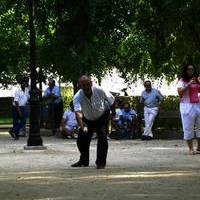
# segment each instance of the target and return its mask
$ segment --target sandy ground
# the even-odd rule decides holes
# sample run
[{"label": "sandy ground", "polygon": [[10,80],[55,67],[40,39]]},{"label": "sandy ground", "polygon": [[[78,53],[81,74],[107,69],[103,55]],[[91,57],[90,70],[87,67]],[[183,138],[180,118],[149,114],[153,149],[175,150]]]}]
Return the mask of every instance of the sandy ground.
[{"label": "sandy ground", "polygon": [[200,155],[191,156],[187,154],[187,149],[183,141],[179,140],[157,140],[145,142],[139,140],[123,141],[109,140],[108,167],[103,170],[96,170],[94,165],[96,154],[96,140],[92,141],[91,148],[91,160],[90,167],[86,168],[71,168],[70,165],[74,162],[78,160],[79,156],[76,146],[75,140],[70,140],[56,139],[53,137],[44,137],[43,141],[48,150],[32,151],[23,150],[27,138],[20,139],[19,141],[14,141],[5,133],[0,133],[0,200],[16,200],[20,199],[27,200],[31,199],[36,200],[87,200],[106,200],[110,199],[115,200],[127,200],[131,199],[142,200],[146,199],[159,200],[178,199],[182,200],[189,199],[200,199]]}]

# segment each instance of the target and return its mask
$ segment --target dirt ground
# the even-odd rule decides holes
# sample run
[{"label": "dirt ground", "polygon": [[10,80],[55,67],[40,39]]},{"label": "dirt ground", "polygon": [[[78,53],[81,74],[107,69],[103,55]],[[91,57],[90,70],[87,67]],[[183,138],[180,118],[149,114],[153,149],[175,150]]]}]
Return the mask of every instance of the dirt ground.
[{"label": "dirt ground", "polygon": [[14,141],[5,133],[0,133],[0,200],[16,200],[20,199],[25,200],[87,200],[106,200],[110,199],[115,200],[144,200],[148,199],[157,200],[163,200],[174,199],[178,200],[193,199],[191,200],[200,199],[200,155],[196,155],[192,156],[187,154],[187,149],[183,141],[179,140],[155,140],[146,142],[138,140],[129,140],[125,141],[109,140],[108,167],[103,170],[96,170],[94,165],[96,154],[96,141],[93,140],[91,146],[91,160],[90,167],[86,168],[78,168],[74,169],[69,166],[73,163],[78,160],[79,156],[76,146],[76,140],[69,140],[57,139],[53,137],[43,137],[44,144],[48,150],[29,151],[22,149],[26,143],[27,138],[20,139],[19,141]]}]

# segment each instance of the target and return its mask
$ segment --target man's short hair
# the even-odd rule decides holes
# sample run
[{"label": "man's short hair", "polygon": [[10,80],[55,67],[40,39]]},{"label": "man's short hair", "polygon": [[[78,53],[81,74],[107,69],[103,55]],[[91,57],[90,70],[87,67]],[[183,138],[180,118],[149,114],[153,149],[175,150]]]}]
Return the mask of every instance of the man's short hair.
[{"label": "man's short hair", "polygon": [[124,101],[123,106],[128,105],[130,108],[131,106],[130,102],[125,102]]},{"label": "man's short hair", "polygon": [[150,80],[146,80],[144,83],[145,86],[147,84],[145,83],[150,83],[151,85],[151,81]]},{"label": "man's short hair", "polygon": [[92,81],[90,76],[86,75],[82,75],[79,79],[78,81],[79,83],[83,80],[87,80]]},{"label": "man's short hair", "polygon": [[50,84],[50,82],[55,84],[55,80],[51,78],[47,81],[49,81]]}]

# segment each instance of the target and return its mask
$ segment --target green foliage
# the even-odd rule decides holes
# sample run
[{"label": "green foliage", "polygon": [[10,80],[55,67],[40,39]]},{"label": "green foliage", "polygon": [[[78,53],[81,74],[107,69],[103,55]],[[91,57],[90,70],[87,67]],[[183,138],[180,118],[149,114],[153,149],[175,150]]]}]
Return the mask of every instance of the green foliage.
[{"label": "green foliage", "polygon": [[[63,81],[69,81],[76,80],[82,73],[95,74],[100,77],[106,70],[113,67],[113,59],[119,42],[127,33],[126,25],[129,20],[129,16],[130,4],[128,0],[113,0],[109,1],[103,0],[71,0],[67,1],[59,0],[40,0],[35,2],[35,20],[37,55],[37,67],[43,69],[43,73],[52,72],[62,76]],[[29,41],[28,22],[28,10],[27,1],[23,0],[15,1],[1,1],[1,8],[0,17],[1,21],[0,28],[0,39],[1,43],[0,52],[1,57],[0,61],[1,71],[6,72],[6,76],[2,76],[1,82],[14,79],[13,75],[20,74],[23,72],[29,73],[29,62],[28,45]]]},{"label": "green foliage", "polygon": [[161,110],[164,112],[169,111],[179,111],[180,98],[177,96],[165,96],[164,101],[161,106]]},{"label": "green foliage", "polygon": [[144,1],[137,1],[135,8],[136,18],[135,22],[136,30],[140,32],[143,36],[147,42],[148,46],[146,49],[149,53],[151,60],[151,65],[153,66],[154,70],[151,68],[149,73],[153,73],[157,78],[162,73],[169,77],[174,77],[173,75],[178,73],[180,69],[179,66],[185,62],[193,62],[198,65],[200,64],[200,59],[199,55],[200,49],[199,47],[200,41],[199,29],[200,25],[199,18],[200,6],[200,2],[197,0],[179,0],[175,1],[171,0],[146,0]]},{"label": "green foliage", "polygon": [[[37,66],[40,70],[40,77],[43,79],[51,72],[60,76],[63,81],[75,81],[82,73],[95,74],[99,79],[106,72],[114,67],[119,69],[127,80],[135,80],[147,76],[159,78],[158,77],[165,75],[168,80],[173,80],[176,74],[178,74],[182,63],[191,61],[200,66],[200,23],[199,19],[200,7],[200,1],[196,0],[106,0],[70,0],[66,1],[62,0],[35,0],[35,20],[37,55]],[[13,83],[22,76],[29,74],[29,50],[28,11],[27,0],[14,1],[10,0],[1,0],[0,7],[0,69],[1,75],[0,82],[4,84]]]},{"label": "green foliage", "polygon": [[14,83],[17,78],[21,75],[26,74],[27,68],[27,62],[28,54],[27,56],[28,48],[28,34],[26,24],[28,19],[26,13],[21,13],[20,17],[19,14],[20,10],[25,7],[22,5],[21,9],[12,1],[1,1],[0,23],[0,65],[1,78],[0,79],[1,83],[6,84],[10,81]]},{"label": "green foliage", "polygon": [[118,52],[117,63],[118,69],[122,72],[122,76],[127,80],[135,80],[143,77],[147,74],[151,74],[154,70],[152,65],[151,60],[150,54],[148,50],[148,43],[144,36],[140,33],[133,29],[135,29],[134,27],[130,34],[126,39],[122,41],[118,48]]},{"label": "green foliage", "polygon": [[70,103],[73,99],[73,88],[69,86],[68,87],[62,88],[61,91],[61,95],[63,100],[64,108],[65,109],[69,109],[70,107]]},{"label": "green foliage", "polygon": [[[125,36],[125,26],[129,5],[128,1],[114,0],[116,1],[96,0],[89,0],[85,1],[70,1],[61,3],[57,6],[60,11],[57,19],[59,27],[56,31],[54,48],[56,49],[51,57],[54,58],[54,65],[58,71],[58,73],[63,75],[64,79],[74,80],[82,74],[84,73],[93,74],[100,76],[104,73],[104,71],[113,67],[112,61],[121,38]],[[67,18],[63,17],[67,15]]]}]

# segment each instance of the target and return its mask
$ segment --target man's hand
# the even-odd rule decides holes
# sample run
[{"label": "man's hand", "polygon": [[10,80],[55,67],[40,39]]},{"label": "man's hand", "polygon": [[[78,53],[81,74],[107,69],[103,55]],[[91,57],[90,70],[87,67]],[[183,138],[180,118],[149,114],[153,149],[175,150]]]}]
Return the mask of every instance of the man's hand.
[{"label": "man's hand", "polygon": [[64,130],[62,126],[60,126],[59,129],[60,132],[64,132],[62,131]]},{"label": "man's hand", "polygon": [[22,117],[22,113],[20,109],[18,109],[18,114],[20,118]]},{"label": "man's hand", "polygon": [[84,125],[82,118],[83,118],[83,115],[81,111],[77,111],[75,112],[77,121],[81,131],[84,131],[82,132],[87,133],[88,132],[88,128]]},{"label": "man's hand", "polygon": [[116,112],[112,113],[114,112],[111,113],[111,118],[112,120],[116,118]]},{"label": "man's hand", "polygon": [[80,128],[83,133],[88,133],[88,127],[84,126]]}]

